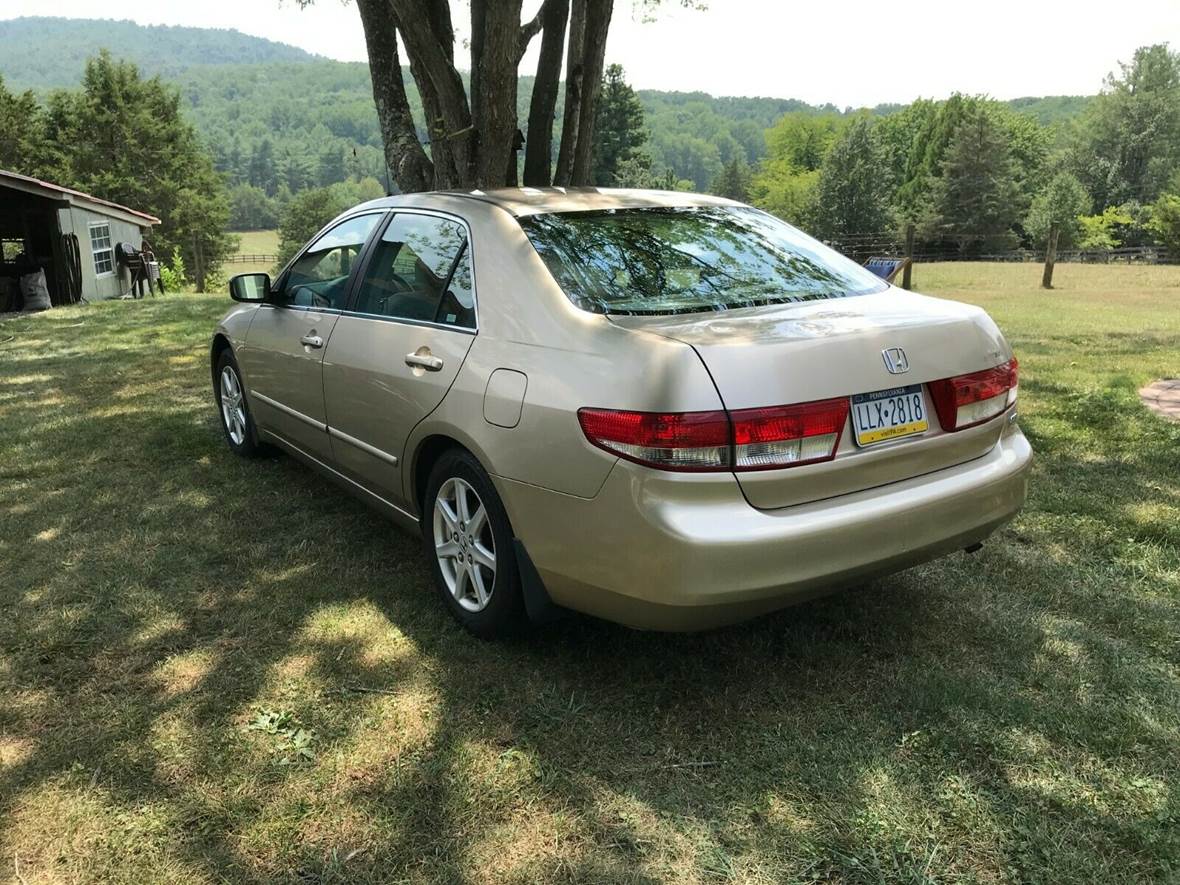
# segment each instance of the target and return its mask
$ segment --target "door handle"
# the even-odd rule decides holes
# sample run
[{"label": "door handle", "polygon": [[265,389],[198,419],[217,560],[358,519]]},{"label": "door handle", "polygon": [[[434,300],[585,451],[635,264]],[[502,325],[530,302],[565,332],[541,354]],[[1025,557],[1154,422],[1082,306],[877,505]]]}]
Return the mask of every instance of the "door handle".
[{"label": "door handle", "polygon": [[432,372],[439,371],[443,368],[444,362],[442,358],[432,355],[427,351],[426,353],[414,352],[406,355],[405,360],[406,365],[413,367],[419,367]]},{"label": "door handle", "polygon": [[306,346],[314,348],[319,348],[323,346],[323,338],[317,335],[307,335],[300,338],[301,343]]}]

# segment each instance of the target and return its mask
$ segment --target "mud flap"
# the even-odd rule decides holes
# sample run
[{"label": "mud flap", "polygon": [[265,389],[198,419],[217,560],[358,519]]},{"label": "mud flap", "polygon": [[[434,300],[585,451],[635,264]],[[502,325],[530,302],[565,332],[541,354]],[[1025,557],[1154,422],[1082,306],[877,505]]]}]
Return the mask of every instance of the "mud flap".
[{"label": "mud flap", "polygon": [[568,611],[554,603],[550,597],[533,563],[520,539],[514,537],[513,544],[526,612],[531,623],[538,625],[546,624],[561,619],[567,615]]}]

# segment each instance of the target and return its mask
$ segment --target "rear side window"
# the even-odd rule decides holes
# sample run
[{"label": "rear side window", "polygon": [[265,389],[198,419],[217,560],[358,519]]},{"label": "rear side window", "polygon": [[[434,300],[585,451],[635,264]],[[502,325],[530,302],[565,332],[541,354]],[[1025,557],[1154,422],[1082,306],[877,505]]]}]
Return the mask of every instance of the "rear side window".
[{"label": "rear side window", "polygon": [[427,215],[401,214],[394,217],[374,249],[358,292],[354,310],[366,314],[473,328],[475,324],[474,298],[471,281],[469,250],[465,228],[456,221]]},{"label": "rear side window", "polygon": [[749,207],[713,207],[645,208],[535,215],[521,219],[521,226],[561,287],[576,306],[589,311],[610,314],[668,314],[696,312],[853,296],[886,289],[886,285],[877,277],[817,241],[768,214]]}]

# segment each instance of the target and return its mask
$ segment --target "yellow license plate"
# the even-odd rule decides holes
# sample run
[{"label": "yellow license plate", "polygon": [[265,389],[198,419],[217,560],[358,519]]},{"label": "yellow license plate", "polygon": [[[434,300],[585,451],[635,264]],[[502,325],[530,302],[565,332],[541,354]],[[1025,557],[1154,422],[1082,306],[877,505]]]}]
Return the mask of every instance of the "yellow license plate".
[{"label": "yellow license plate", "polygon": [[852,421],[857,445],[863,447],[923,433],[929,429],[927,407],[921,384],[855,395],[851,399]]}]

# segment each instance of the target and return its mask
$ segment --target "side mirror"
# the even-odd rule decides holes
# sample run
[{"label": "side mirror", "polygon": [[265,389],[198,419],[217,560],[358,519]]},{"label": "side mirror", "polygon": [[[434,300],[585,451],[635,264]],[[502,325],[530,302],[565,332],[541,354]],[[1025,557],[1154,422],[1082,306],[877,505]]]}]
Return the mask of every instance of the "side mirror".
[{"label": "side mirror", "polygon": [[271,281],[269,275],[265,273],[250,273],[236,275],[229,280],[229,293],[233,300],[246,303],[261,303],[266,301],[270,293]]}]

